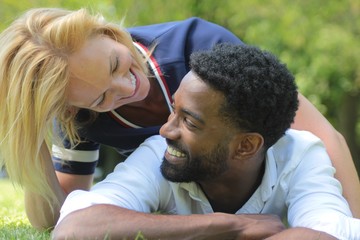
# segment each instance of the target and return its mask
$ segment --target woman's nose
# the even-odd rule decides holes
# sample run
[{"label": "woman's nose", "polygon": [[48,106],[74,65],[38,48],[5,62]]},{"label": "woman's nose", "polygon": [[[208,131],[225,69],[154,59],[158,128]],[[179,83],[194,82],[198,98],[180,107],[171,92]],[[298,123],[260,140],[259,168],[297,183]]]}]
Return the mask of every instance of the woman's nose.
[{"label": "woman's nose", "polygon": [[132,83],[130,79],[126,77],[118,77],[112,84],[111,89],[111,93],[118,98],[123,98],[131,96],[134,92],[135,91],[135,87]]}]

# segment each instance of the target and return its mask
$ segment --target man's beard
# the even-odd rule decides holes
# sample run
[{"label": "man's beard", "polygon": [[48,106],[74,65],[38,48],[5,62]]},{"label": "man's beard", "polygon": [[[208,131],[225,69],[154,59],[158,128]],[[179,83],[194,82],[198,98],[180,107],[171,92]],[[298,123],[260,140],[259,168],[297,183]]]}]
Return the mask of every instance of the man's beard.
[{"label": "man's beard", "polygon": [[189,159],[189,153],[186,162],[182,165],[175,165],[168,162],[164,156],[161,166],[161,172],[165,179],[174,182],[190,182],[195,181],[195,182],[213,179],[220,175],[228,169],[227,160],[229,156],[228,143],[220,143],[210,152],[205,154],[199,155]]}]

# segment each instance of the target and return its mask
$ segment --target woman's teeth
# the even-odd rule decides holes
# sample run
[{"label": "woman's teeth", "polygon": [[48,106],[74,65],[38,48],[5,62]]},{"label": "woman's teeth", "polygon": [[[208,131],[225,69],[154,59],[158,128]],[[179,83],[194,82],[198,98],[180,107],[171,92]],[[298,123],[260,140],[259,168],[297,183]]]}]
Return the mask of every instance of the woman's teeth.
[{"label": "woman's teeth", "polygon": [[168,146],[167,150],[170,154],[171,155],[178,157],[186,157],[186,156],[185,154],[181,152],[176,150],[173,148],[169,146]]},{"label": "woman's teeth", "polygon": [[131,85],[132,84],[134,86],[136,86],[136,79],[135,75],[130,72]]}]

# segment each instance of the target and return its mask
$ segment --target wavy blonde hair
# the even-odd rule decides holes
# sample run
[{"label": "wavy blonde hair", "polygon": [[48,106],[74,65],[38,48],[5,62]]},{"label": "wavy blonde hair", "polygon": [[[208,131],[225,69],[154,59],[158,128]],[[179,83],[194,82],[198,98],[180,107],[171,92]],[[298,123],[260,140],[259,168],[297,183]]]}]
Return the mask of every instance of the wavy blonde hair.
[{"label": "wavy blonde hair", "polygon": [[117,24],[106,22],[101,15],[92,15],[85,8],[75,11],[53,8],[39,8],[30,10],[16,20],[0,34],[0,142],[1,166],[5,166],[10,178],[25,188],[44,197],[52,206],[58,202],[53,191],[48,183],[44,166],[47,161],[51,161],[40,153],[40,148],[45,142],[49,151],[53,132],[53,122],[55,118],[60,122],[62,128],[72,143],[76,143],[79,139],[76,130],[75,117],[76,111],[70,111],[71,107],[67,103],[66,89],[69,83],[69,70],[68,57],[82,46],[86,40],[99,34],[106,35],[128,47],[136,61],[147,74],[147,68],[142,57],[134,47],[131,37],[126,30]]}]

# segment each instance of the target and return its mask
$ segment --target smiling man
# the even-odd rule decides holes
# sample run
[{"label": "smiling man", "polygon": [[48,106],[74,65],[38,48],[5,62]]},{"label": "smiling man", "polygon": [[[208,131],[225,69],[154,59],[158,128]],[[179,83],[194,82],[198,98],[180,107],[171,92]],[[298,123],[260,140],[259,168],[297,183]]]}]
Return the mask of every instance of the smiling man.
[{"label": "smiling man", "polygon": [[[221,44],[208,51],[191,55],[191,70],[184,78],[174,96],[173,111],[160,131],[161,136],[150,137],[123,163],[119,164],[105,180],[95,185],[90,192],[76,190],[70,194],[62,208],[60,220],[53,233],[54,239],[101,239],[106,236],[112,239],[134,238],[139,231],[148,239],[344,239],[360,239],[360,221],[351,217],[351,213],[347,203],[341,194],[341,186],[334,176],[334,169],[321,141],[309,132],[289,130],[298,106],[297,89],[293,76],[276,57],[255,47]],[[288,220],[286,229],[280,219]],[[151,214],[159,211],[167,214]]]}]

